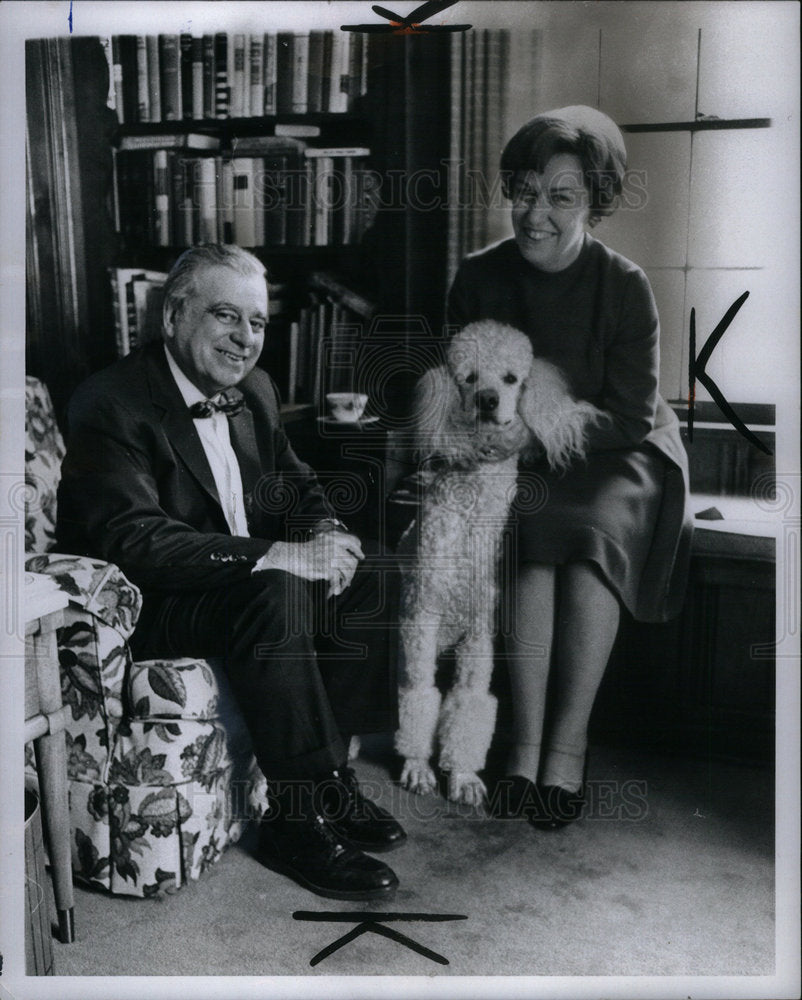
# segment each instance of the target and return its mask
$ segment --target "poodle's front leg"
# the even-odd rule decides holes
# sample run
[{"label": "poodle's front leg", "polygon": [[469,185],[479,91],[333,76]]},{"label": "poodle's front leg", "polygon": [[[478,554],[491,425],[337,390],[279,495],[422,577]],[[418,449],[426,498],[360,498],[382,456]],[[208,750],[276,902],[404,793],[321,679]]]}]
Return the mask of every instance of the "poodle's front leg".
[{"label": "poodle's front leg", "polygon": [[402,620],[400,627],[403,660],[401,682],[399,688],[399,728],[395,737],[395,749],[405,760],[400,780],[403,787],[418,794],[435,792],[437,785],[435,774],[428,763],[433,751],[441,698],[434,682],[440,622],[437,616],[420,613]]},{"label": "poodle's front leg", "polygon": [[444,699],[440,719],[440,766],[448,773],[448,798],[479,807],[484,801],[488,791],[477,773],[484,765],[494,730],[498,700],[488,692],[493,666],[493,641],[489,631],[467,637],[457,649],[457,674],[454,686]]}]

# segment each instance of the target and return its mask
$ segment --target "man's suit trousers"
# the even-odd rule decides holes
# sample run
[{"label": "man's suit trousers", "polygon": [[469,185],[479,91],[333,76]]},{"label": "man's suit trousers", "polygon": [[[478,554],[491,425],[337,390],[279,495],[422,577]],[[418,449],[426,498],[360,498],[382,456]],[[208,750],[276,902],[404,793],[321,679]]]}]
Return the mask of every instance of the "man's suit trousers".
[{"label": "man's suit trousers", "polygon": [[359,566],[349,587],[340,596],[327,599],[325,583],[310,583],[277,569],[257,573],[237,584],[214,590],[165,594],[145,594],[142,614],[131,641],[135,659],[184,656],[223,657],[229,682],[249,730],[259,766],[269,780],[318,778],[345,764],[347,752],[343,737],[353,734],[394,731],[397,726],[397,621],[398,575],[392,559],[368,556]]}]

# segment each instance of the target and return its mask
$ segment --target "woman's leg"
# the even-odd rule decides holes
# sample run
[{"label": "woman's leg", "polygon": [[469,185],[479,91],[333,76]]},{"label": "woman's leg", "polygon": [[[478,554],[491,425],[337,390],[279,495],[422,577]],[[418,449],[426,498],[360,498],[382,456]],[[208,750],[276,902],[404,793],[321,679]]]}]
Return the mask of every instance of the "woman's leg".
[{"label": "woman's leg", "polygon": [[533,782],[537,781],[539,766],[547,684],[551,659],[554,628],[555,590],[555,567],[529,563],[520,567],[514,599],[515,611],[513,633],[506,640],[515,724],[515,743],[507,764],[507,774],[521,775]]},{"label": "woman's leg", "polygon": [[619,625],[620,613],[619,601],[593,562],[580,562],[559,567],[555,653],[553,660],[553,677],[554,695],[547,741],[543,751],[542,784],[562,787],[569,791],[578,791],[581,786],[587,745],[587,727],[595,698],[610,656]]}]

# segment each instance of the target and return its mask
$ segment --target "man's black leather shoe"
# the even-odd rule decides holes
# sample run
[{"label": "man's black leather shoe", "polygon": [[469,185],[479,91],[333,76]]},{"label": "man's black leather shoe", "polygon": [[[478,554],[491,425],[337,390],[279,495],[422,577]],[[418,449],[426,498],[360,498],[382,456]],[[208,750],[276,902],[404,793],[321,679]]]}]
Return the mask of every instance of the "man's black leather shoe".
[{"label": "man's black leather shoe", "polygon": [[387,812],[362,794],[354,770],[348,767],[343,767],[332,773],[332,777],[321,784],[318,790],[323,813],[336,833],[354,847],[367,852],[385,852],[400,846],[406,841],[406,833],[398,822]]},{"label": "man's black leather shoe", "polygon": [[388,866],[343,842],[323,816],[318,814],[301,818],[286,818],[280,815],[262,820],[260,831],[259,859],[270,869],[286,875],[305,888],[321,896],[344,900],[366,900],[391,897],[398,885],[397,876]]}]

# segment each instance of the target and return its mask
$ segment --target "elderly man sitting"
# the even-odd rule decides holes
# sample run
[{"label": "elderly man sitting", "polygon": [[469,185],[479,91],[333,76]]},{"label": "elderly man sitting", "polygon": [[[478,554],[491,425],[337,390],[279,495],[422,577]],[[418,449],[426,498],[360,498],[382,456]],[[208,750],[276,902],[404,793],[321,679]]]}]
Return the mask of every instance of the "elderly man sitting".
[{"label": "elderly man sitting", "polygon": [[406,840],[403,829],[388,813],[361,795],[354,773],[345,765],[350,734],[392,730],[396,724],[393,621],[396,586],[394,575],[365,557],[360,542],[335,517],[312,470],[295,455],[280,424],[277,391],[268,373],[255,367],[265,339],[268,310],[265,268],[254,256],[233,245],[201,245],[187,250],[172,268],[165,285],[162,342],[149,344],[88,379],[76,392],[69,407],[69,439],[59,496],[58,540],[66,549],[114,561],[143,592],[143,610],[131,643],[136,658],[195,655],[224,657],[227,675],[251,735],[256,758],[271,787],[271,809],[262,825],[260,855],[265,864],[320,895],[355,900],[386,897],[399,884],[393,870],[366,853],[391,849]]}]

